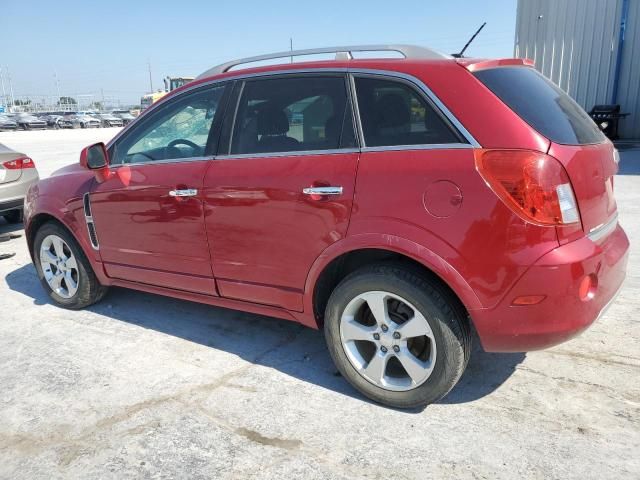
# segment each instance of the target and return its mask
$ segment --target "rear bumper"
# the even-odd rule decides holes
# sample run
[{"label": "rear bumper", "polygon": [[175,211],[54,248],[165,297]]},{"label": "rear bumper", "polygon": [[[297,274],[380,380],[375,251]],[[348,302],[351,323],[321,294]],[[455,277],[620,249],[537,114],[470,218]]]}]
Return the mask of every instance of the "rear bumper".
[{"label": "rear bumper", "polygon": [[[540,258],[520,279],[496,307],[489,309],[478,309],[470,312],[484,348],[488,351],[503,352],[530,351],[549,347],[563,342],[581,333],[600,317],[613,301],[624,281],[628,258],[629,242],[622,228],[617,224],[610,234],[596,241],[586,237],[559,247]],[[582,300],[578,294],[581,281],[589,274],[597,276],[597,286],[591,299]],[[545,300],[535,305],[517,306],[511,304],[516,297],[544,294]]]},{"label": "rear bumper", "polygon": [[23,169],[20,177],[17,181],[1,184],[0,185],[0,213],[6,212],[17,209],[23,209],[24,199],[29,188],[39,180],[39,176],[37,171],[34,167],[33,169]]}]

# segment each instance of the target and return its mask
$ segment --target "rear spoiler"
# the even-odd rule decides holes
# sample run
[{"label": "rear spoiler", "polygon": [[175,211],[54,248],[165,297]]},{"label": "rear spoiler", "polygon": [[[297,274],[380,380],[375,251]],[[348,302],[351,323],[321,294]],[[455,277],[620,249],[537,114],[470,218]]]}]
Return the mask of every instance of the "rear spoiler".
[{"label": "rear spoiler", "polygon": [[483,59],[461,58],[456,60],[456,62],[471,72],[477,71],[490,68],[494,68],[504,66],[519,66],[534,67],[534,61],[527,58],[522,59],[518,58],[492,59],[492,60]]}]

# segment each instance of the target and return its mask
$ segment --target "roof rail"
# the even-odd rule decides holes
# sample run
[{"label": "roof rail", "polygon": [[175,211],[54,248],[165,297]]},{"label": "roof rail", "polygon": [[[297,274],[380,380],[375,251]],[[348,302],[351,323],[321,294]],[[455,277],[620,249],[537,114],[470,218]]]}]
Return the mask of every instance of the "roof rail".
[{"label": "roof rail", "polygon": [[383,51],[399,53],[408,59],[448,59],[453,58],[448,55],[443,54],[429,48],[411,45],[360,45],[358,46],[344,46],[286,51],[275,53],[244,58],[231,61],[218,65],[200,74],[196,79],[207,77],[220,74],[227,72],[232,68],[239,65],[281,58],[289,58],[301,56],[332,53],[336,53],[336,59],[348,59],[353,58],[352,52],[379,52]]}]

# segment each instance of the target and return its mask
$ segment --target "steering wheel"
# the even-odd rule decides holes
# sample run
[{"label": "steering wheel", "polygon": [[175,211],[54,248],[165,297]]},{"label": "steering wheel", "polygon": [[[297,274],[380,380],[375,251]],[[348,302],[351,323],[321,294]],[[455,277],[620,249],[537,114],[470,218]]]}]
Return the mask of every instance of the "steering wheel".
[{"label": "steering wheel", "polygon": [[174,147],[177,145],[181,144],[186,145],[190,147],[195,150],[197,150],[201,148],[200,146],[189,140],[185,139],[175,139],[170,142],[167,146],[167,148]]}]

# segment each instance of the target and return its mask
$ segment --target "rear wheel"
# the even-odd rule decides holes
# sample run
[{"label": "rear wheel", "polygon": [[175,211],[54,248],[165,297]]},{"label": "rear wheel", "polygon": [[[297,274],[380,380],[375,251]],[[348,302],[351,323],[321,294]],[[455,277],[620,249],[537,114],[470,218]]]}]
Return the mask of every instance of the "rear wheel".
[{"label": "rear wheel", "polygon": [[17,209],[4,213],[3,215],[6,221],[13,224],[17,223],[21,223],[23,220],[23,213],[22,209]]},{"label": "rear wheel", "polygon": [[470,351],[470,334],[465,312],[454,297],[437,283],[404,266],[382,264],[361,269],[346,277],[332,293],[326,309],[324,330],[329,350],[339,371],[359,391],[375,401],[397,408],[409,408],[427,405],[444,397],[455,385],[465,369]]},{"label": "rear wheel", "polygon": [[34,261],[38,275],[43,286],[54,302],[63,307],[73,309],[80,309],[99,301],[107,293],[107,288],[100,285],[84,253],[74,238],[61,226],[55,223],[46,223],[36,232],[34,244]]}]

